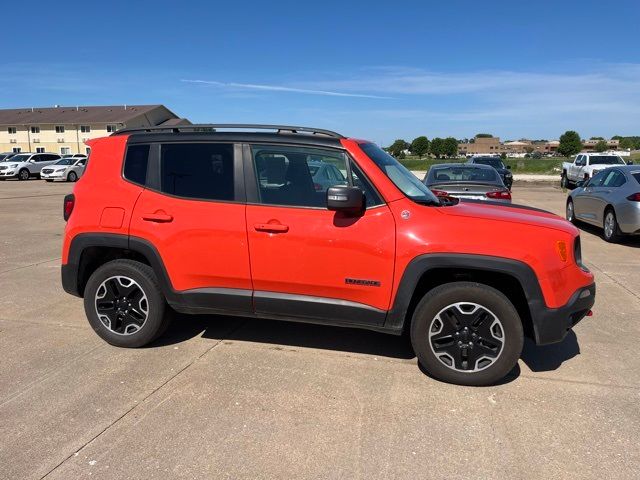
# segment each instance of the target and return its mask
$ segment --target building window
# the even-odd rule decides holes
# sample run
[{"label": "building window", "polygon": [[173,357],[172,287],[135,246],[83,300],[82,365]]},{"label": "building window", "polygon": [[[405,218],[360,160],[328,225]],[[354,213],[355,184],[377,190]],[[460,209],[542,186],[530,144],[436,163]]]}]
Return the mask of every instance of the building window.
[{"label": "building window", "polygon": [[45,147],[36,147],[36,153],[45,153]]},{"label": "building window", "polygon": [[8,127],[8,134],[16,134],[17,132],[17,128],[15,127],[10,127],[12,126]]},{"label": "building window", "polygon": [[61,147],[60,149],[60,153],[63,155],[72,153],[70,151],[70,147]]},{"label": "building window", "polygon": [[64,133],[65,133],[65,129],[64,125],[56,125],[55,128],[55,132],[59,134]]},{"label": "building window", "polygon": [[32,126],[30,130],[32,134],[39,134],[40,132],[40,127],[38,126]]},{"label": "building window", "polygon": [[20,153],[21,151],[21,147],[14,147],[12,150],[13,153]]},{"label": "building window", "polygon": [[106,126],[106,129],[107,133],[112,133],[116,132],[118,128],[117,125],[110,124]]},{"label": "building window", "polygon": [[81,133],[90,133],[91,131],[91,129],[89,125],[81,125],[80,128]]}]

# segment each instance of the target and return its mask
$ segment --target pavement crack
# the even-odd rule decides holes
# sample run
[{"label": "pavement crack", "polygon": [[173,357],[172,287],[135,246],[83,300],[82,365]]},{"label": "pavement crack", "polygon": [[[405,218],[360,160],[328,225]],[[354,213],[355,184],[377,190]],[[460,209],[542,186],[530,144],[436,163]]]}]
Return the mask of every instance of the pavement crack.
[{"label": "pavement crack", "polygon": [[144,404],[150,398],[160,390],[205,356],[224,341],[228,337],[243,327],[247,322],[246,320],[231,328],[223,335],[211,346],[193,359],[182,368],[168,378],[149,393],[137,403],[133,405],[121,415],[110,423],[103,429],[83,444],[77,449],[66,457],[40,478],[42,480],[46,478],[59,468],[70,459],[90,445],[135,410]]},{"label": "pavement crack", "polygon": [[28,268],[39,265],[52,262],[61,260],[61,257],[57,257],[55,258],[37,262],[27,265],[25,265],[6,270],[2,271],[0,271],[0,275],[22,269]]},{"label": "pavement crack", "polygon": [[616,279],[610,275],[605,271],[603,269],[592,263],[591,262],[591,266],[607,277],[609,279],[615,284],[623,289],[637,299],[640,300],[640,295],[639,295],[621,283]]}]

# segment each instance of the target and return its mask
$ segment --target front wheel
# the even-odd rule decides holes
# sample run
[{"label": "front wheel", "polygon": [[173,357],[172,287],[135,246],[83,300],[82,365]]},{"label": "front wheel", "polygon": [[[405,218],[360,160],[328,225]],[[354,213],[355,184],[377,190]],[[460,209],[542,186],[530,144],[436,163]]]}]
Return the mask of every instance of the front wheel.
[{"label": "front wheel", "polygon": [[67,181],[72,182],[76,182],[78,178],[76,173],[72,171],[72,172],[69,173],[67,177]]},{"label": "front wheel", "polygon": [[18,175],[18,179],[22,181],[28,180],[30,178],[30,174],[29,170],[25,169],[21,169],[23,170],[20,170]]},{"label": "front wheel", "polygon": [[522,351],[524,334],[521,320],[513,304],[499,291],[486,285],[472,282],[454,282],[439,286],[429,291],[418,304],[414,313],[411,326],[411,342],[420,363],[430,375],[446,382],[463,385],[479,386],[493,384],[501,380],[515,367]]},{"label": "front wheel", "polygon": [[561,188],[566,189],[570,188],[569,187],[569,181],[567,177],[566,173],[563,173],[561,177]]},{"label": "front wheel", "polygon": [[132,348],[144,346],[154,340],[163,333],[167,326],[170,318],[165,299],[160,289],[156,275],[150,266],[129,259],[119,259],[107,263],[98,268],[90,277],[84,292],[84,307],[89,322],[96,333],[105,341],[115,346]]}]

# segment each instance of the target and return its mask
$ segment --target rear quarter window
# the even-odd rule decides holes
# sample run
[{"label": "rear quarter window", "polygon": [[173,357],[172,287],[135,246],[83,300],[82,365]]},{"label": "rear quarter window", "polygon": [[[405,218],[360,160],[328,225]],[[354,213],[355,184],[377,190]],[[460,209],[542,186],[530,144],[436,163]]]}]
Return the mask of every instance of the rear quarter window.
[{"label": "rear quarter window", "polygon": [[126,155],[124,168],[123,172],[124,178],[134,183],[144,186],[146,182],[147,171],[150,145],[134,145],[128,147]]},{"label": "rear quarter window", "polygon": [[633,172],[632,175],[639,184],[640,182],[640,171],[636,172]]}]

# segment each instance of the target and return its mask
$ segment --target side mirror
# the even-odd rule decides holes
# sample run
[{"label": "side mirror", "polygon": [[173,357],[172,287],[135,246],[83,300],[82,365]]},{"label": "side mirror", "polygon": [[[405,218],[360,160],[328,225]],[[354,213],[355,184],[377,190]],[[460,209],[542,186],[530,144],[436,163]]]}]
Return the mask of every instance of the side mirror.
[{"label": "side mirror", "polygon": [[511,170],[511,166],[510,165],[506,165],[506,168],[509,170]]},{"label": "side mirror", "polygon": [[576,182],[576,187],[581,188],[585,186],[586,182],[583,180],[584,181],[580,181]]},{"label": "side mirror", "polygon": [[627,165],[632,165],[634,164],[633,160],[629,160],[625,163],[627,163]]},{"label": "side mirror", "polygon": [[365,199],[363,191],[360,188],[351,186],[335,186],[327,188],[327,210],[343,212],[349,214],[361,214],[365,209]]},{"label": "side mirror", "polygon": [[35,159],[31,159],[27,162],[30,163],[35,163]]}]

